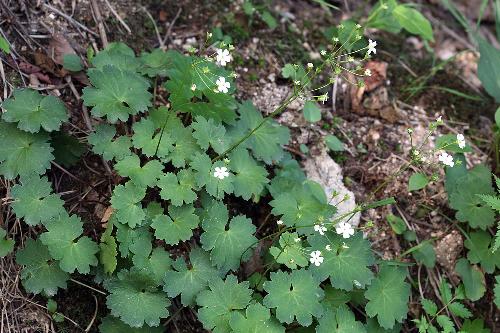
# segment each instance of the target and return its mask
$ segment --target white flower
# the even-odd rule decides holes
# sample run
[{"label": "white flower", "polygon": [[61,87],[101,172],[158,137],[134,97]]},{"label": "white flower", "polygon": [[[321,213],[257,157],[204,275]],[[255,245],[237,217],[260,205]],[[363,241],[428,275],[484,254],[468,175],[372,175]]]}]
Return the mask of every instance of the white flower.
[{"label": "white flower", "polygon": [[192,84],[191,89],[193,91],[195,91],[197,87],[196,84]]},{"label": "white flower", "polygon": [[462,149],[464,148],[466,144],[465,142],[465,138],[463,134],[457,134],[457,140],[458,146]]},{"label": "white flower", "polygon": [[325,248],[327,251],[331,251],[331,247],[329,244],[325,246]]},{"label": "white flower", "polygon": [[316,224],[314,227],[314,231],[318,232],[320,235],[324,235],[324,234],[327,230],[327,228],[322,224]]},{"label": "white flower", "polygon": [[320,266],[324,259],[322,256],[321,251],[312,251],[310,255],[310,262],[316,266]]},{"label": "white flower", "polygon": [[307,63],[307,67],[310,69],[311,69],[315,66],[311,63]]},{"label": "white flower", "polygon": [[222,76],[218,78],[216,82],[218,92],[227,93],[230,87],[230,83],[226,81],[226,79]]},{"label": "white flower", "polygon": [[377,42],[370,39],[369,38],[369,43],[367,53],[367,55],[370,55],[371,53],[376,54],[376,50]]},{"label": "white flower", "polygon": [[324,56],[326,55],[326,50],[321,50],[320,53],[323,57]]},{"label": "white flower", "polygon": [[278,225],[282,225],[283,223],[283,221],[282,220],[278,220],[277,223]]},{"label": "white flower", "polygon": [[298,86],[302,83],[298,80],[295,80],[294,83],[294,85]]},{"label": "white flower", "polygon": [[439,157],[439,161],[443,163],[443,164],[447,166],[452,167],[454,166],[454,161],[452,156],[445,152],[442,152]]},{"label": "white flower", "polygon": [[232,57],[228,49],[217,49],[216,52],[217,53],[216,57],[216,61],[218,65],[224,66],[232,60]]},{"label": "white flower", "polygon": [[338,37],[334,37],[333,40],[335,42],[339,42],[339,38]]},{"label": "white flower", "polygon": [[300,238],[296,238],[293,240],[297,243],[301,241],[301,239]]},{"label": "white flower", "polygon": [[227,167],[215,167],[215,168],[213,176],[222,180],[228,176],[229,176],[229,173]]},{"label": "white flower", "polygon": [[343,236],[343,238],[348,238],[353,235],[354,235],[355,231],[353,227],[348,223],[344,222],[340,222],[335,226],[336,232],[336,233]]},{"label": "white flower", "polygon": [[371,70],[369,69],[365,69],[364,75],[367,76],[371,76],[372,74]]},{"label": "white flower", "polygon": [[318,96],[318,101],[323,103],[324,104],[328,99],[328,93],[325,93],[325,94]]}]

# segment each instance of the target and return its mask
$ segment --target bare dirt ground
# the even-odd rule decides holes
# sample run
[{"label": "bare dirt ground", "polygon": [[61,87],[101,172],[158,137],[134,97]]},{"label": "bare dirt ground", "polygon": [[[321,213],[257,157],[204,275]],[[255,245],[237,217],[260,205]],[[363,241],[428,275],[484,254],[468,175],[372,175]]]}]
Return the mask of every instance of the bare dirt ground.
[{"label": "bare dirt ground", "polygon": [[[360,0],[333,2],[343,11],[327,11],[308,0],[272,0],[270,8],[278,20],[278,27],[271,31],[263,21],[250,22],[241,7],[241,1],[80,0],[28,1],[0,0],[0,32],[11,44],[12,56],[1,55],[2,98],[6,98],[15,86],[28,86],[62,97],[71,113],[73,127],[64,130],[83,142],[91,126],[80,98],[81,88],[88,83],[84,75],[71,75],[62,68],[62,53],[86,54],[89,47],[99,50],[112,41],[123,41],[138,52],[158,47],[183,50],[188,45],[197,46],[214,27],[231,37],[236,47],[235,70],[239,75],[237,83],[240,99],[251,99],[265,113],[272,111],[289,93],[288,84],[279,73],[286,62],[307,62],[318,56],[318,50],[327,42],[322,31],[351,16],[364,17],[371,6]],[[448,125],[440,129],[441,133],[462,132],[473,140],[474,151],[469,157],[470,165],[493,160],[488,141],[491,137],[493,103],[482,90],[475,72],[478,55],[472,51],[462,53],[446,65],[440,66],[441,60],[471,47],[466,35],[437,1],[421,1],[434,26],[436,42],[431,45],[438,57],[434,59],[417,38],[406,35],[395,36],[375,31],[369,33],[379,41],[379,53],[369,65],[376,74],[364,91],[340,81],[331,92],[329,101],[322,106],[323,120],[313,125],[304,122],[299,104],[291,106],[278,120],[292,129],[293,138],[287,149],[302,161],[322,151],[321,137],[331,132],[347,143],[348,151],[331,156],[342,166],[346,186],[354,193],[360,203],[382,182],[409,159],[410,144],[407,129],[413,128],[415,142],[424,137],[429,124],[441,115]],[[411,260],[400,256],[411,244],[393,232],[385,217],[391,213],[402,216],[408,228],[416,232],[417,242],[434,237],[438,263],[433,270],[415,266],[411,267],[412,276],[418,277],[421,293],[412,296],[411,315],[418,318],[421,310],[417,305],[419,297],[438,298],[437,283],[440,277],[447,276],[451,282],[456,282],[452,268],[463,247],[463,238],[457,230],[453,212],[449,210],[442,182],[435,182],[424,191],[410,194],[407,189],[409,170],[376,194],[378,198],[397,196],[398,205],[369,211],[361,216],[361,227],[374,224],[366,232],[378,254],[387,259]],[[74,325],[95,333],[100,320],[105,315],[104,296],[79,284],[70,282],[69,289],[55,297],[67,318],[63,324],[53,323],[42,299],[24,293],[19,282],[19,269],[11,256],[1,259],[0,295],[2,300],[2,325],[4,332],[79,332]],[[71,211],[76,212],[91,224],[102,219],[114,179],[98,160],[89,154],[83,156],[82,163],[70,168],[54,167],[51,171],[59,192],[73,191],[65,197]],[[168,323],[168,332],[191,332],[202,331],[191,309],[181,309]],[[498,312],[489,293],[479,302],[470,305],[475,314],[485,319],[494,332],[500,329]],[[26,235],[40,232],[36,229],[25,230],[12,216],[5,205],[1,205],[0,226],[7,227],[20,245]],[[467,94],[483,96],[480,101],[467,99],[438,90],[439,85]],[[0,185],[1,197],[5,197],[10,183],[3,181]],[[75,281],[92,286],[96,284],[82,276]],[[88,234],[97,239],[100,231],[89,229]],[[302,153],[300,145],[309,146],[309,154]],[[404,332],[413,332],[408,323]],[[462,0],[464,8],[472,4]]]}]

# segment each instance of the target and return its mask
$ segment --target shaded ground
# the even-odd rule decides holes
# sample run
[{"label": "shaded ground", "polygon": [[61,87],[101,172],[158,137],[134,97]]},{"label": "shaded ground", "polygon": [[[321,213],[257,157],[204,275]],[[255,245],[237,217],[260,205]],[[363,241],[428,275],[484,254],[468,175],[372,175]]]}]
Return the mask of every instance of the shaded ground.
[{"label": "shaded ground", "polygon": [[[273,1],[269,9],[277,16],[278,27],[272,30],[259,18],[250,19],[243,11],[240,1],[178,1],[174,4],[157,0],[137,1],[84,0],[77,1],[55,1],[48,3],[32,1],[2,1],[0,30],[14,49],[12,58],[2,57],[4,71],[2,97],[15,86],[28,85],[61,96],[72,113],[72,128],[65,129],[82,142],[89,130],[79,95],[86,77],[69,77],[61,70],[60,55],[69,51],[85,55],[89,46],[99,50],[109,41],[124,41],[138,52],[157,47],[183,49],[188,45],[198,46],[208,31],[230,37],[236,48],[235,63],[241,100],[251,98],[265,114],[289,94],[288,84],[279,74],[286,62],[308,62],[318,56],[318,50],[327,43],[322,31],[349,16],[364,18],[369,7],[362,1],[335,2],[343,11],[327,11],[312,2],[287,0]],[[309,146],[309,154],[317,154],[322,148],[321,137],[332,132],[348,145],[348,152],[332,156],[342,165],[346,184],[361,203],[386,178],[406,162],[410,148],[407,128],[414,128],[414,138],[423,138],[429,123],[441,115],[451,127],[442,128],[442,132],[465,132],[475,145],[469,163],[487,162],[492,153],[490,146],[493,104],[477,84],[473,65],[478,56],[471,51],[444,65],[440,59],[432,56],[417,39],[409,36],[372,32],[381,46],[372,66],[381,71],[375,88],[363,93],[342,81],[330,93],[337,97],[322,106],[323,120],[313,125],[304,123],[299,103],[290,107],[278,120],[292,128],[293,138],[288,150],[302,160],[309,157],[300,150],[300,144]],[[463,239],[455,226],[454,213],[446,208],[446,196],[441,182],[433,184],[422,193],[408,195],[407,183],[410,173],[406,172],[378,193],[378,197],[397,196],[399,205],[370,211],[362,216],[363,225],[372,220],[374,226],[366,230],[377,254],[386,259],[394,259],[413,245],[394,233],[385,220],[388,213],[403,216],[408,228],[415,231],[419,241],[435,236],[438,264],[432,271],[413,265],[410,273],[420,281],[430,281],[421,286],[422,295],[415,294],[410,307],[412,316],[418,317],[421,311],[417,305],[420,297],[437,299],[436,287],[439,277],[447,276],[451,282],[456,283],[452,268],[457,255],[461,254]],[[95,156],[86,155],[78,166],[66,169],[53,167],[50,179],[57,185],[56,192],[75,191],[64,195],[70,210],[78,213],[88,224],[88,234],[97,239],[100,232],[98,224],[102,217],[115,179]],[[1,291],[6,332],[30,331],[51,332],[76,331],[68,319],[56,329],[45,309],[44,299],[24,295],[18,284],[18,271],[11,258],[2,259]],[[82,327],[94,332],[106,311],[102,295],[81,285],[70,282],[68,291],[59,293],[56,298],[66,316]],[[436,54],[454,54],[467,48],[467,37],[439,5],[430,3],[425,14],[451,26],[435,25]],[[169,332],[195,332],[202,329],[191,309],[181,309],[168,323]],[[499,315],[492,303],[492,294],[488,294],[480,301],[469,305],[495,332]],[[21,244],[26,232],[36,234],[39,230],[25,230],[10,216],[6,205],[1,205],[0,225],[8,228]],[[481,96],[478,100],[443,91],[440,86],[471,96]],[[5,198],[9,184],[3,182],[1,196]],[[94,286],[93,282],[77,276],[75,280]],[[254,219],[262,220],[266,214],[261,212]],[[407,323],[405,332],[410,332],[411,325]]]}]

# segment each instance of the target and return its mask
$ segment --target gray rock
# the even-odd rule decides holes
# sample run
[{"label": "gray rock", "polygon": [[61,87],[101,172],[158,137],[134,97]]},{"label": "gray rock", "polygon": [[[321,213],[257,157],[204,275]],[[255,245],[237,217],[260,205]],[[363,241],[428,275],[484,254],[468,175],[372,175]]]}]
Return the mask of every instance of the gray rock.
[{"label": "gray rock", "polygon": [[[347,195],[348,199],[337,205],[338,210],[336,215],[334,217],[347,213],[353,210],[356,206],[354,193],[346,188],[343,182],[343,177],[341,167],[327,154],[326,150],[322,150],[320,154],[313,156],[306,160],[304,167],[305,172],[309,179],[317,182],[322,185],[328,198],[331,198],[332,193],[335,191],[340,194],[334,198],[331,203],[334,205],[340,201]],[[354,227],[357,227],[360,221],[360,214],[356,213],[348,222]],[[347,221],[348,217],[347,218],[343,221]]]}]

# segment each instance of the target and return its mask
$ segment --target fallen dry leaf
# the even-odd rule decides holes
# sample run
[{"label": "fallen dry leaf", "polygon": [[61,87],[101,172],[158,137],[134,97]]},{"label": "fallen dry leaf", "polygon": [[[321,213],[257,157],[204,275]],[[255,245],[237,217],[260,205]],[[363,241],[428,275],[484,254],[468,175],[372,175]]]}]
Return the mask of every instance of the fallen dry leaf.
[{"label": "fallen dry leaf", "polygon": [[387,77],[387,73],[388,63],[380,61],[368,61],[365,66],[365,69],[369,69],[373,75],[364,78],[365,84],[365,91],[368,92],[372,91],[385,83]]}]

